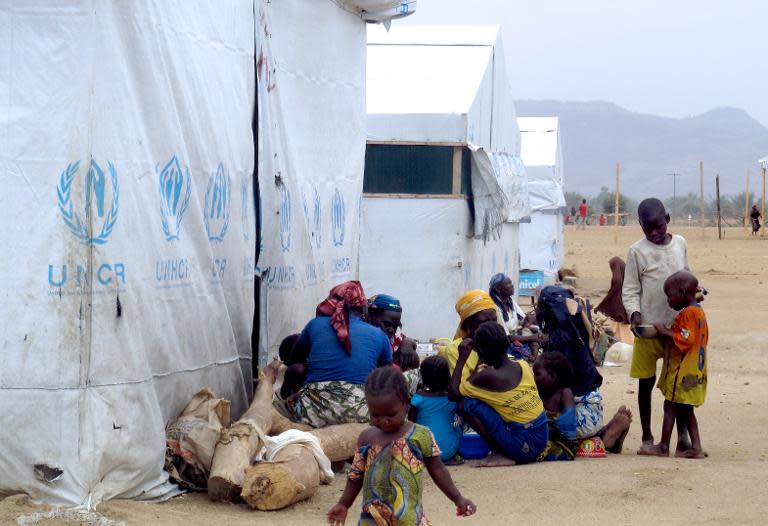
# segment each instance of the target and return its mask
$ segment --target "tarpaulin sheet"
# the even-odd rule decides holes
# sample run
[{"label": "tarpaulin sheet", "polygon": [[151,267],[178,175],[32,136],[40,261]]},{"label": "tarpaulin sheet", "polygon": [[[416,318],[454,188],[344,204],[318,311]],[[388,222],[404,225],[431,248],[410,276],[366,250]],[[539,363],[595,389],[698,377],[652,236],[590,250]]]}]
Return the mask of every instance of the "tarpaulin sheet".
[{"label": "tarpaulin sheet", "polygon": [[[531,211],[537,211],[548,210],[552,211],[564,208],[566,204],[562,185],[554,181],[548,180],[532,180],[528,179],[527,188],[530,201],[530,207]],[[531,169],[527,169],[527,173],[531,173]]]},{"label": "tarpaulin sheet", "polygon": [[530,215],[531,207],[525,167],[519,157],[505,153],[489,153],[481,148],[474,148],[470,145],[472,152],[471,172],[472,191],[475,211],[474,234],[477,238],[487,239],[489,235],[495,235],[503,222],[517,222]]},{"label": "tarpaulin sheet", "polygon": [[553,282],[553,278],[562,265],[564,256],[563,235],[563,215],[558,212],[533,212],[530,217],[530,223],[520,223],[520,239],[521,269],[539,270],[544,272],[548,285]]},{"label": "tarpaulin sheet", "polygon": [[0,491],[22,490],[46,502],[90,506],[112,497],[162,498],[175,492],[163,470],[166,422],[175,417],[195,392],[206,386],[231,402],[234,415],[244,410],[250,385],[250,341],[253,315],[254,217],[252,178],[255,162],[252,127],[255,87],[253,1],[235,1],[226,3],[143,0],[133,2],[32,0],[23,2],[0,0],[0,220],[7,251],[0,260],[0,350]]},{"label": "tarpaulin sheet", "polygon": [[259,118],[259,177],[264,237],[260,265],[263,279],[261,304],[260,359],[264,364],[269,354],[275,354],[282,338],[301,329],[313,317],[316,304],[325,297],[333,284],[357,278],[360,212],[365,150],[365,25],[360,18],[330,2],[293,0],[270,1],[259,1],[257,46]]},{"label": "tarpaulin sheet", "polygon": [[518,229],[521,225],[514,223],[504,223],[498,230],[497,237],[486,242],[473,238],[468,202],[464,199],[441,198],[435,199],[414,199],[369,197],[363,198],[363,223],[361,229],[360,277],[369,292],[390,294],[398,298],[403,306],[403,333],[423,341],[443,337],[452,338],[458,322],[458,317],[454,308],[455,303],[465,291],[473,289],[487,289],[491,276],[498,272],[505,272],[516,284],[518,277]]}]

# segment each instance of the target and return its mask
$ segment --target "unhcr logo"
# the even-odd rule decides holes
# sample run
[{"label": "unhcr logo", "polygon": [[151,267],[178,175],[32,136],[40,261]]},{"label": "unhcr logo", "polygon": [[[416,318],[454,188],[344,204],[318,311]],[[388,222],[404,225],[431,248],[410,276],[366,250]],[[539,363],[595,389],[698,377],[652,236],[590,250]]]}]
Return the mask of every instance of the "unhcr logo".
[{"label": "unhcr logo", "polygon": [[331,208],[331,217],[333,240],[334,246],[343,246],[345,235],[345,206],[343,196],[337,188],[332,199]]},{"label": "unhcr logo", "polygon": [[[57,198],[58,206],[64,222],[75,237],[82,242],[89,245],[102,245],[106,243],[115,226],[119,210],[119,188],[117,174],[113,164],[107,160],[107,166],[109,173],[109,178],[107,178],[102,167],[92,158],[84,186],[84,217],[75,210],[72,194],[72,188],[75,176],[78,172],[80,161],[69,164],[61,174],[57,188]],[[111,191],[107,192],[108,180]]]},{"label": "unhcr logo", "polygon": [[158,165],[155,169],[158,174],[160,201],[160,212],[163,230],[167,241],[179,240],[181,231],[181,223],[185,212],[188,206],[191,192],[191,179],[188,168],[183,172],[175,154],[158,173]]},{"label": "unhcr logo", "polygon": [[308,237],[310,245],[319,249],[321,246],[321,202],[319,194],[316,188],[313,188],[313,203],[312,212],[310,215],[310,209],[306,194],[303,197],[303,209],[308,231]]},{"label": "unhcr logo", "polygon": [[283,252],[289,252],[291,247],[291,196],[289,191],[284,185],[279,188],[280,198],[280,208],[279,212],[280,218],[280,237],[281,247]]},{"label": "unhcr logo", "polygon": [[230,217],[230,180],[229,175],[225,173],[224,168],[222,163],[220,163],[215,174],[211,175],[208,182],[205,198],[204,215],[204,221],[208,237],[210,241],[222,242],[227,233]]}]

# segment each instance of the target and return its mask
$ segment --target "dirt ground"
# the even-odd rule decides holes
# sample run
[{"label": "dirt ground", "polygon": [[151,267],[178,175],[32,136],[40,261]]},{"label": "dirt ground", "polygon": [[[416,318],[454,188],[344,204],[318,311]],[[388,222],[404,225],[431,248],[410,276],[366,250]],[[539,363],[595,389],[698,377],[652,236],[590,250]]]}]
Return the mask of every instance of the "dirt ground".
[{"label": "dirt ground", "polygon": [[[450,469],[458,487],[479,506],[477,515],[468,519],[455,518],[453,508],[427,477],[424,507],[433,524],[507,524],[517,520],[536,525],[585,524],[768,524],[768,444],[765,440],[768,429],[768,330],[762,321],[768,313],[768,241],[749,239],[740,228],[728,230],[726,241],[717,241],[716,230],[674,229],[688,239],[690,264],[704,286],[711,291],[704,305],[710,323],[709,384],[706,404],[697,411],[704,446],[710,456],[705,461],[639,457],[635,453],[640,443],[639,420],[634,423],[621,454],[602,459],[581,459],[568,463],[548,463],[507,468],[477,469],[467,465]],[[345,483],[341,476],[332,485],[322,487],[314,498],[281,512],[254,512],[241,505],[213,504],[203,495],[185,495],[159,505],[117,500],[98,506],[106,524],[147,525],[307,525],[324,523],[324,513],[336,501]],[[566,233],[566,266],[575,266],[580,276],[578,284],[581,293],[597,301],[607,291],[610,275],[607,262],[612,255],[625,256],[629,245],[641,234],[638,227],[621,228],[615,243],[612,227],[592,227],[586,231],[574,231],[570,226]],[[628,366],[603,369],[606,413],[610,415],[623,403],[636,411],[636,384],[628,378]],[[0,524],[17,524],[16,518],[41,510],[19,495],[0,501]],[[660,430],[662,397],[657,394],[654,399],[654,430]],[[48,526],[70,524],[99,524],[94,519],[86,522],[43,519],[36,523]],[[355,524],[353,507],[347,524]]]}]

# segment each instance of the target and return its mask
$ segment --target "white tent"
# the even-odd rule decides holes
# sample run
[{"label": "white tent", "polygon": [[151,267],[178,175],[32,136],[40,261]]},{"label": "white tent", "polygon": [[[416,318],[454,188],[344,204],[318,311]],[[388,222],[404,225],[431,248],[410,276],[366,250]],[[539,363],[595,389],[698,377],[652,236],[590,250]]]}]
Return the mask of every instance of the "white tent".
[{"label": "white tent", "polygon": [[[399,298],[403,304],[406,333],[423,340],[435,337],[452,337],[457,319],[453,304],[466,289],[487,288],[492,273],[504,271],[516,279],[518,267],[518,224],[514,222],[529,215],[525,170],[519,157],[520,143],[498,27],[432,27],[400,26],[387,33],[369,27],[367,75],[368,145],[360,259],[360,277],[369,292],[386,292]],[[375,162],[402,164],[390,173],[375,168]],[[429,191],[425,190],[424,178],[416,174],[422,171],[430,178]],[[442,171],[429,161],[429,156],[442,163]],[[414,161],[412,174],[406,164]]]},{"label": "white tent", "polygon": [[562,152],[559,129],[559,121],[557,117],[522,117],[517,119],[521,137],[521,156],[526,167],[531,207],[531,221],[520,226],[521,269],[544,271],[546,282],[552,282],[563,261],[563,218],[562,211],[565,206]]},{"label": "white tent", "polygon": [[[111,497],[159,499],[176,493],[163,470],[166,423],[176,416],[193,394],[206,385],[232,402],[233,417],[245,408],[251,389],[255,275],[261,275],[262,361],[286,333],[295,331],[313,315],[315,304],[335,282],[357,276],[359,208],[364,162],[365,12],[346,3],[312,0],[240,0],[228,3],[163,1],[40,0],[20,3],[0,2],[0,204],[5,245],[13,248],[0,261],[0,331],[4,358],[0,371],[0,493],[22,491],[50,503],[91,506]],[[261,213],[255,214],[253,174],[257,163]],[[256,141],[253,124],[256,99],[259,105]],[[260,221],[262,246],[255,246]]]}]

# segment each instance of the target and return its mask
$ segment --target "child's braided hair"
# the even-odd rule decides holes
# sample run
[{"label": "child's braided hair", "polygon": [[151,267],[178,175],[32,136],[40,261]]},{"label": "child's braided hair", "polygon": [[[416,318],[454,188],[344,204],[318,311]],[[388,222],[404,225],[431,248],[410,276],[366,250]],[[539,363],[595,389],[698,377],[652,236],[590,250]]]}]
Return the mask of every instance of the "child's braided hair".
[{"label": "child's braided hair", "polygon": [[450,385],[451,379],[451,375],[449,365],[446,359],[437,355],[433,355],[423,360],[420,366],[420,371],[423,384],[429,391],[436,392],[447,391]]},{"label": "child's braided hair", "polygon": [[364,392],[366,397],[370,396],[374,397],[386,394],[395,394],[404,404],[408,404],[410,400],[410,391],[405,377],[401,371],[394,367],[389,365],[374,369],[368,376],[364,385]]}]

